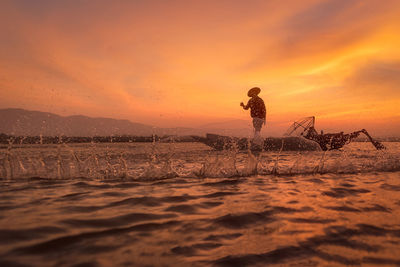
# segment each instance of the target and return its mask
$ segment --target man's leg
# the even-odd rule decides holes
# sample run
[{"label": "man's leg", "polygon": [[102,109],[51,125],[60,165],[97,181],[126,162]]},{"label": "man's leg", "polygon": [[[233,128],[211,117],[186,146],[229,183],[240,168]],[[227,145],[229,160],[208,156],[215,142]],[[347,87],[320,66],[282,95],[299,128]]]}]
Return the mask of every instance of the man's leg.
[{"label": "man's leg", "polygon": [[260,136],[260,132],[263,124],[263,120],[259,118],[253,118],[254,135],[254,137]]},{"label": "man's leg", "polygon": [[260,134],[261,128],[262,128],[263,120],[258,118],[253,118],[254,134],[253,142],[256,144],[261,145],[263,142],[263,140]]}]

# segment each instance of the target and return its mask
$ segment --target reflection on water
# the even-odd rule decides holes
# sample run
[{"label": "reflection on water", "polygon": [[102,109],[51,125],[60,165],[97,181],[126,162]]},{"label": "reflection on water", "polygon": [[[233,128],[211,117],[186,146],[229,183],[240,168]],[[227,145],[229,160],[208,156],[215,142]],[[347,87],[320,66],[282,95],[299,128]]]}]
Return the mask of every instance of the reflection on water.
[{"label": "reflection on water", "polygon": [[192,266],[263,266],[272,264],[288,266],[381,265],[400,265],[400,168],[398,143],[388,144],[389,150],[382,152],[358,143],[342,151],[318,152],[288,152],[280,154],[263,152],[258,155],[228,151],[217,152],[199,144],[126,144],[31,146],[14,147],[9,150],[3,148],[0,160],[1,183],[0,190],[0,266]]}]

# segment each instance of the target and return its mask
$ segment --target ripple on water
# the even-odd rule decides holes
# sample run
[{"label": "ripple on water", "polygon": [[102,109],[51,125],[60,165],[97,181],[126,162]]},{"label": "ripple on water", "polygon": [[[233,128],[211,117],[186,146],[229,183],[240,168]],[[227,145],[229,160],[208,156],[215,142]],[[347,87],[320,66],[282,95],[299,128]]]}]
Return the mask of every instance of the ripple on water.
[{"label": "ripple on water", "polygon": [[[123,228],[116,228],[108,229],[100,231],[84,232],[74,235],[69,235],[58,237],[57,238],[27,246],[15,248],[11,253],[16,254],[37,254],[37,255],[50,253],[61,254],[65,253],[67,251],[75,250],[77,246],[80,247],[86,241],[108,237],[126,234],[130,232],[152,232],[175,227],[181,223],[177,221],[167,221],[160,223],[146,223]],[[113,247],[117,247],[117,245]]]},{"label": "ripple on water", "polygon": [[384,183],[379,187],[385,190],[392,191],[400,191],[400,185],[393,185],[385,183]]},{"label": "ripple on water", "polygon": [[360,224],[355,228],[348,228],[344,226],[333,226],[325,228],[325,235],[314,236],[300,242],[298,246],[287,246],[275,249],[265,253],[255,254],[233,255],[226,256],[210,262],[211,263],[218,266],[246,266],[260,264],[281,264],[293,260],[300,261],[305,258],[318,258],[325,261],[348,265],[359,265],[362,263],[378,262],[382,263],[386,262],[391,263],[399,262],[399,260],[388,259],[376,257],[377,258],[366,257],[360,258],[352,258],[348,255],[344,256],[330,253],[321,250],[318,248],[324,245],[336,246],[374,253],[381,251],[383,247],[379,245],[373,245],[360,241],[350,239],[356,236],[375,236],[390,235],[397,236],[400,234],[398,230],[387,229],[365,224]]},{"label": "ripple on water", "polygon": [[177,254],[179,254],[185,256],[194,256],[198,254],[200,252],[198,251],[206,250],[206,251],[214,249],[222,246],[222,244],[221,243],[217,243],[206,242],[202,243],[198,243],[188,246],[178,246],[171,249],[171,252]]},{"label": "ripple on water", "polygon": [[49,236],[49,235],[63,233],[65,232],[65,230],[61,228],[53,226],[42,226],[40,227],[31,228],[23,229],[0,229],[0,244],[7,244],[11,242],[16,242],[27,241],[41,238]]},{"label": "ripple on water", "polygon": [[327,191],[323,191],[322,194],[325,195],[335,198],[342,198],[350,196],[358,196],[359,194],[368,193],[372,191],[365,189],[352,189],[341,187],[333,187],[335,188],[331,188],[331,190]]},{"label": "ripple on water", "polygon": [[140,213],[132,213],[119,216],[109,218],[83,219],[66,219],[59,222],[65,224],[72,226],[76,228],[98,228],[113,227],[117,227],[125,225],[144,221],[148,221],[164,219],[178,217],[174,214],[162,214]]}]

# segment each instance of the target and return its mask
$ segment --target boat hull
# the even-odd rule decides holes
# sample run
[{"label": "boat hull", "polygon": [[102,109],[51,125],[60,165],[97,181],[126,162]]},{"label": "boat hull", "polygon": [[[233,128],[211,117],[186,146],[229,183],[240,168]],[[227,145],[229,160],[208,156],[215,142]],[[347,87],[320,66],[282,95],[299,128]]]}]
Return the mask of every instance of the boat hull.
[{"label": "boat hull", "polygon": [[215,134],[207,134],[205,138],[203,137],[196,137],[197,141],[201,142],[217,150],[228,150],[232,149],[239,150],[266,151],[280,151],[278,150],[287,151],[317,151],[321,150],[318,144],[304,138],[298,137],[287,137],[277,138],[271,137],[263,139],[261,142],[254,142],[253,139],[224,136]]}]

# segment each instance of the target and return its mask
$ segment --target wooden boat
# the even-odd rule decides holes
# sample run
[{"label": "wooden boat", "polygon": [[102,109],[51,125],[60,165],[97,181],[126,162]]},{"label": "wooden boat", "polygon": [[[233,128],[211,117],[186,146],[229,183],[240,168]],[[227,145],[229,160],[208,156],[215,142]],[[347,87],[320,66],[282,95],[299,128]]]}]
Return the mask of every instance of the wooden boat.
[{"label": "wooden boat", "polygon": [[196,141],[201,142],[217,150],[226,150],[233,149],[242,150],[263,151],[278,151],[282,149],[282,151],[320,151],[321,149],[317,143],[313,142],[301,137],[286,137],[278,138],[270,137],[263,139],[260,143],[253,142],[253,139],[224,136],[215,134],[206,134],[206,137],[192,136]]}]

